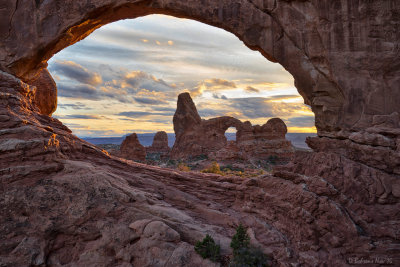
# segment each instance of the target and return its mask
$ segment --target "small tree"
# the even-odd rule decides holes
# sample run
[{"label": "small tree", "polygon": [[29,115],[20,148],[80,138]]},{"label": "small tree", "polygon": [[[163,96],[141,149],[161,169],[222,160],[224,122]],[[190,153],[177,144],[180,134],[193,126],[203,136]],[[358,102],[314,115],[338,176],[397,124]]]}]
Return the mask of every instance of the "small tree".
[{"label": "small tree", "polygon": [[185,172],[188,172],[192,169],[184,163],[179,163],[178,166],[178,170]]},{"label": "small tree", "polygon": [[201,171],[203,173],[208,173],[221,174],[222,176],[222,172],[221,172],[219,164],[215,161],[213,161],[210,167]]},{"label": "small tree", "polygon": [[262,252],[261,250],[254,248],[250,246],[250,238],[246,231],[246,228],[240,224],[236,229],[236,233],[233,237],[230,245],[233,250],[233,258],[229,266],[232,267],[264,267],[269,266],[269,257]]},{"label": "small tree", "polygon": [[202,258],[207,259],[207,258],[214,262],[216,262],[220,260],[220,246],[216,244],[214,240],[211,236],[207,234],[205,238],[201,241],[197,241],[195,245],[195,250]]},{"label": "small tree", "polygon": [[232,237],[232,241],[231,241],[230,245],[233,250],[234,256],[240,249],[247,248],[248,248],[250,243],[250,238],[242,224],[241,224],[237,227],[236,232],[236,234]]},{"label": "small tree", "polygon": [[232,260],[229,265],[231,267],[266,267],[271,265],[270,258],[266,255],[260,250],[255,248],[249,247],[248,248],[244,248],[238,249]]}]

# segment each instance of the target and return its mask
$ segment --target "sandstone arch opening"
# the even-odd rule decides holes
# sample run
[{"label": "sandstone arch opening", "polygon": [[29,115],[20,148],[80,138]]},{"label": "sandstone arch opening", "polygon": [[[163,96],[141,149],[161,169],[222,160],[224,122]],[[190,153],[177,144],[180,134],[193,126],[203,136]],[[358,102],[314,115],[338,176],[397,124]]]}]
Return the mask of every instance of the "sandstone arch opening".
[{"label": "sandstone arch opening", "polygon": [[[175,111],[177,94],[185,90],[192,93],[201,116],[207,118],[228,115],[234,116],[244,121],[249,120],[254,124],[263,124],[271,117],[282,117],[288,125],[290,132],[314,132],[313,126],[314,116],[310,109],[303,104],[302,99],[293,84],[293,78],[280,65],[269,63],[260,53],[249,50],[234,36],[223,30],[190,20],[185,20],[164,16],[148,16],[137,19],[121,21],[104,26],[79,43],[65,49],[53,57],[49,62],[49,68],[59,87],[60,105],[55,115],[74,130],[77,135],[83,137],[116,137],[136,132],[143,145],[150,146],[152,137],[143,137],[142,133],[161,131],[172,133],[172,116]],[[297,127],[296,120],[308,118],[308,126],[303,123]],[[205,36],[209,36],[208,40],[202,40]],[[293,114],[303,113],[303,117]],[[91,143],[97,141],[90,138]],[[108,141],[114,142],[115,138]]]},{"label": "sandstone arch opening", "polygon": [[225,137],[226,136],[228,141],[236,141],[237,137],[237,128],[235,127],[229,127],[225,133]]},{"label": "sandstone arch opening", "polygon": [[[357,259],[382,259],[387,263],[398,263],[398,243],[400,184],[399,82],[398,23],[399,5],[394,0],[356,1],[252,1],[248,0],[200,1],[153,0],[145,1],[104,0],[72,1],[17,1],[3,1],[0,10],[0,126],[0,162],[1,184],[0,209],[5,213],[0,218],[0,235],[9,237],[6,245],[0,248],[1,263],[14,266],[49,265],[93,265],[102,262],[119,265],[151,266],[156,258],[160,264],[181,265],[183,259],[187,265],[204,265],[193,250],[196,239],[207,234],[218,238],[227,249],[234,230],[233,224],[243,222],[262,249],[272,253],[278,265],[344,266]],[[45,96],[46,83],[40,85],[35,92],[33,77],[54,53],[84,37],[97,27],[120,18],[131,18],[154,13],[167,13],[203,21],[234,33],[249,46],[263,51],[264,55],[278,62],[293,74],[298,89],[315,112],[319,137],[312,139],[314,152],[299,152],[292,163],[279,171],[250,179],[215,179],[215,175],[177,173],[110,158],[99,150],[75,137],[58,121],[39,113],[36,106],[42,107],[41,96]]]}]

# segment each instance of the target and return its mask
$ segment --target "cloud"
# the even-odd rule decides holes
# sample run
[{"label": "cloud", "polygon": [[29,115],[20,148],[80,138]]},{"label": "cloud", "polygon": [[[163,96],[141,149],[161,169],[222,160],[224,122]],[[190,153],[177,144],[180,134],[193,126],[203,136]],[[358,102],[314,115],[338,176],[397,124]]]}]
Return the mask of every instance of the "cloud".
[{"label": "cloud", "polygon": [[313,127],[315,124],[315,120],[314,116],[299,116],[297,117],[292,117],[288,119],[288,126],[299,127]]},{"label": "cloud", "polygon": [[176,110],[176,108],[168,107],[155,107],[151,108],[155,111],[158,111],[167,112],[171,114],[171,113],[174,114]]},{"label": "cloud", "polygon": [[266,98],[260,97],[255,97],[251,98],[240,98],[230,99],[231,103],[231,107],[232,107],[236,110],[240,111],[242,114],[248,118],[252,119],[266,117],[273,117],[274,115],[272,105],[268,103]]},{"label": "cloud", "polygon": [[152,98],[144,97],[134,97],[135,101],[138,103],[144,104],[157,105],[166,104],[167,102],[165,100]]},{"label": "cloud", "polygon": [[259,89],[249,86],[248,85],[245,89],[246,92],[253,93],[258,93],[261,91]]},{"label": "cloud", "polygon": [[[138,92],[134,98],[136,102],[141,104],[160,105],[165,104],[168,102],[163,99],[166,99],[166,95],[162,92],[150,91],[146,89],[142,89],[142,90]],[[164,83],[164,81],[160,80],[158,80],[154,77],[151,78],[155,80],[158,82]]]},{"label": "cloud", "polygon": [[57,74],[62,75],[75,80],[81,83],[90,85],[94,86],[98,85],[102,83],[102,77],[98,73],[91,71],[90,71],[77,63],[76,63],[72,61],[55,61],[51,66],[52,71],[56,72]]},{"label": "cloud", "polygon": [[189,90],[192,96],[194,97],[202,95],[205,91],[210,91],[214,92],[216,91],[233,89],[237,88],[235,82],[217,78],[213,78],[211,79],[207,79],[200,82],[193,88]]},{"label": "cloud", "polygon": [[116,71],[108,67],[106,71],[114,73],[114,79],[102,82],[102,84],[95,86],[88,84],[71,81],[67,82],[63,81],[58,82],[59,96],[77,99],[100,100],[109,99],[113,99],[123,103],[134,103],[157,105],[166,104],[168,97],[176,97],[176,85],[174,86],[170,85],[162,79],[159,79],[154,76],[142,71]]},{"label": "cloud", "polygon": [[269,99],[274,100],[285,100],[292,99],[301,98],[301,96],[299,95],[276,95],[268,97]]},{"label": "cloud", "polygon": [[222,79],[213,78],[211,79],[204,80],[204,82],[207,86],[208,87],[214,89],[230,89],[235,88],[237,87],[235,83],[232,81],[230,81]]},{"label": "cloud", "polygon": [[217,99],[221,99],[225,100],[229,99],[224,95],[220,95],[215,93],[213,93],[212,97],[213,95],[213,98]]},{"label": "cloud", "polygon": [[135,118],[149,116],[155,115],[164,116],[172,116],[175,114],[171,112],[156,112],[138,111],[128,111],[126,112],[121,112],[117,114],[116,115],[128,117],[133,118],[131,117]]},{"label": "cloud", "polygon": [[226,112],[224,111],[214,109],[204,108],[203,108],[198,110],[200,116],[203,117],[217,117],[224,116]]},{"label": "cloud", "polygon": [[66,104],[58,103],[58,108],[62,108],[66,109],[70,108],[76,110],[89,110],[93,108],[87,107],[85,104],[78,102],[74,104]]},{"label": "cloud", "polygon": [[75,130],[80,129],[89,129],[89,126],[79,124],[75,123],[63,122],[64,124],[70,128]]},{"label": "cloud", "polygon": [[149,91],[169,91],[174,89],[174,86],[172,86],[167,83],[163,80],[159,79],[154,76],[142,71],[133,71],[126,73],[122,79],[122,85],[124,86],[129,85],[135,89],[137,90],[141,89],[145,89]]},{"label": "cloud", "polygon": [[85,84],[71,84],[59,83],[58,86],[58,96],[71,98],[80,99],[96,100],[100,100],[100,96],[99,93],[94,86],[89,85]]},{"label": "cloud", "polygon": [[80,114],[75,114],[73,115],[57,116],[57,118],[62,119],[105,119],[105,117],[103,116],[92,115]]}]

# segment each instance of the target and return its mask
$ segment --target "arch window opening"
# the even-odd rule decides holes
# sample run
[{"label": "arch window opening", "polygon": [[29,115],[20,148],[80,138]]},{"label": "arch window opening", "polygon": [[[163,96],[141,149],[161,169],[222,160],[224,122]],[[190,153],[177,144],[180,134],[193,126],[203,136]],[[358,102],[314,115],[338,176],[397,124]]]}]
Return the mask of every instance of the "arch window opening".
[{"label": "arch window opening", "polygon": [[[169,147],[172,147],[175,138],[172,119],[175,112],[178,93],[189,92],[194,101],[202,120],[222,116],[231,116],[243,121],[250,121],[252,125],[264,125],[269,118],[280,117],[288,127],[289,134],[303,133],[303,137],[295,136],[301,145],[306,136],[315,134],[314,115],[310,108],[304,104],[294,85],[293,77],[281,65],[267,61],[259,52],[250,50],[234,35],[224,30],[195,21],[162,15],[150,15],[143,17],[119,21],[106,25],[95,31],[83,40],[61,51],[50,60],[48,68],[58,86],[58,107],[54,115],[70,128],[74,134],[95,144],[107,143],[119,145],[124,137],[134,132],[138,134],[139,141],[145,146],[150,146],[155,133],[159,131],[167,131]],[[237,139],[233,132],[235,128],[227,130],[228,140]]]},{"label": "arch window opening", "polygon": [[236,134],[237,136],[237,131],[236,127],[230,127],[226,130],[225,135],[227,139],[227,141],[236,141],[237,137]]}]

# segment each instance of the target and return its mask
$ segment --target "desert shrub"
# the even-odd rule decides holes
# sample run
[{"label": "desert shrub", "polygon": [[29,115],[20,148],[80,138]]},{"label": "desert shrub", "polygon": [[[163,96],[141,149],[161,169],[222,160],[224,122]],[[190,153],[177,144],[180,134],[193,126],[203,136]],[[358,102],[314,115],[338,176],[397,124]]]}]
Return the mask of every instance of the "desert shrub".
[{"label": "desert shrub", "polygon": [[206,160],[208,159],[208,155],[204,154],[200,154],[202,155],[194,156],[192,156],[188,159],[191,161],[195,161]]},{"label": "desert shrub", "polygon": [[171,159],[170,158],[167,162],[167,166],[175,166],[176,165],[176,161]]},{"label": "desert shrub", "polygon": [[219,261],[221,257],[220,254],[220,246],[216,244],[214,240],[211,236],[207,234],[205,238],[201,241],[197,241],[195,245],[195,250],[201,257],[205,259],[209,259],[214,262],[215,262]]},{"label": "desert shrub", "polygon": [[161,156],[160,153],[147,153],[146,156],[146,160],[159,161],[161,160]]},{"label": "desert shrub", "polygon": [[212,173],[219,174],[223,175],[222,174],[219,164],[215,161],[213,161],[210,167],[205,169],[200,172],[205,173]]},{"label": "desert shrub", "polygon": [[270,260],[268,256],[264,254],[261,250],[254,248],[250,246],[250,238],[245,229],[241,224],[237,227],[235,235],[232,238],[231,244],[230,245],[233,250],[233,258],[229,266],[236,267],[262,267],[269,266],[269,262]]},{"label": "desert shrub", "polygon": [[235,235],[232,238],[230,245],[233,250],[234,256],[238,250],[245,248],[248,248],[250,243],[250,238],[246,232],[246,230],[241,223],[237,228],[236,231]]},{"label": "desert shrub", "polygon": [[231,267],[265,267],[270,266],[270,258],[266,255],[260,250],[255,248],[249,247],[245,248],[241,248],[236,251],[236,253],[231,261],[229,265]]},{"label": "desert shrub", "polygon": [[269,156],[268,161],[271,165],[276,165],[278,161],[278,156],[274,155],[270,155],[272,156]]},{"label": "desert shrub", "polygon": [[178,170],[186,172],[188,172],[192,169],[184,163],[183,164],[182,162],[178,164]]},{"label": "desert shrub", "polygon": [[227,165],[222,168],[223,171],[230,171],[228,170],[232,171],[242,172],[246,171],[242,168],[238,167],[234,167],[230,164]]}]

